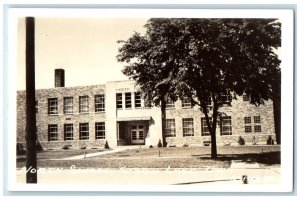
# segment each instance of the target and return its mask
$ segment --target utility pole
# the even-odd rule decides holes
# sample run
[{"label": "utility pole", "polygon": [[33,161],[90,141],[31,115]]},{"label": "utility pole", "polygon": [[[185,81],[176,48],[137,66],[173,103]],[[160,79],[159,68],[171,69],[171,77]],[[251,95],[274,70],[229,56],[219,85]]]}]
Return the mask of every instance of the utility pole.
[{"label": "utility pole", "polygon": [[26,17],[26,159],[27,157],[26,164],[26,183],[37,183],[37,168],[36,147],[36,125],[35,90],[35,26],[33,17]]}]

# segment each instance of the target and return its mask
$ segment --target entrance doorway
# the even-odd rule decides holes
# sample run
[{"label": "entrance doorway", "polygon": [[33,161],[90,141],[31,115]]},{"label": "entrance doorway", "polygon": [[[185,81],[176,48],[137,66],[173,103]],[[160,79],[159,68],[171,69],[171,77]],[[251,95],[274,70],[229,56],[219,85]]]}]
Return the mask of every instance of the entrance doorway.
[{"label": "entrance doorway", "polygon": [[144,129],[144,125],[142,124],[138,124],[136,125],[132,125],[131,128],[131,143],[134,144],[142,144],[146,143],[144,141],[144,133],[145,133]]}]

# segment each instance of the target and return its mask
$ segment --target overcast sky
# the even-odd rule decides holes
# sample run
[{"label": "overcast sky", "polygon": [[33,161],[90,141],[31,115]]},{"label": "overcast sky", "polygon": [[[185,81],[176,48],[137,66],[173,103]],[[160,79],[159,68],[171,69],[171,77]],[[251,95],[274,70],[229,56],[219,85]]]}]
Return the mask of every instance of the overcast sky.
[{"label": "overcast sky", "polygon": [[[147,19],[134,19],[90,18],[35,18],[35,45],[36,50],[35,54],[36,62],[36,88],[54,88],[54,68],[65,68],[65,86],[79,86],[99,84],[103,84],[108,81],[125,80],[129,79],[121,73],[124,64],[117,62],[116,57],[118,53],[118,49],[121,45],[117,44],[117,40],[126,40],[135,32],[145,33],[143,26],[147,21]],[[18,62],[17,71],[18,75],[17,82],[17,90],[25,90],[25,18],[20,18],[18,25]]]}]

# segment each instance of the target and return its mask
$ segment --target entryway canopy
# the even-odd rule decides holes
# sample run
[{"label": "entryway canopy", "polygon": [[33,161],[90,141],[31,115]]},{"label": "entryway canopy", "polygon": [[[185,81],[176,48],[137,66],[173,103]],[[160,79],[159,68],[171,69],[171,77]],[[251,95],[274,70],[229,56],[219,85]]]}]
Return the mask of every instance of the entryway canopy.
[{"label": "entryway canopy", "polygon": [[151,120],[151,116],[143,116],[141,117],[129,117],[121,118],[117,118],[117,121],[134,121],[147,120]]}]

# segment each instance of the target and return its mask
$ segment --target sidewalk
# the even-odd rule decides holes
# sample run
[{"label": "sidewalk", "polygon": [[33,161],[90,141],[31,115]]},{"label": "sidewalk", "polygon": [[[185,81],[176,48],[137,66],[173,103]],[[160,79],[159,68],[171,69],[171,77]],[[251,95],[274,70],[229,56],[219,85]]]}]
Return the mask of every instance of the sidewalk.
[{"label": "sidewalk", "polygon": [[68,157],[60,159],[49,159],[52,160],[71,160],[82,159],[86,158],[93,157],[101,155],[114,153],[124,151],[128,149],[136,149],[143,148],[146,146],[132,145],[130,146],[120,146],[115,149],[99,152],[94,153],[90,153],[76,156]]}]

